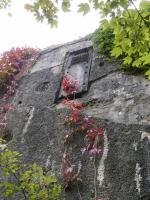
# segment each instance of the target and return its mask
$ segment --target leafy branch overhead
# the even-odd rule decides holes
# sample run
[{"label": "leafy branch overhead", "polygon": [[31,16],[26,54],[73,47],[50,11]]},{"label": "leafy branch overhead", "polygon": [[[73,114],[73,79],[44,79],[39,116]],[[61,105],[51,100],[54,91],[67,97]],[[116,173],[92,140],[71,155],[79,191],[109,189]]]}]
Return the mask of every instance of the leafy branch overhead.
[{"label": "leafy branch overhead", "polygon": [[10,6],[11,0],[0,0],[0,9],[5,9]]},{"label": "leafy branch overhead", "polygon": [[[37,21],[39,21],[43,22],[45,18],[51,26],[56,26],[58,22],[58,17],[57,15],[59,10],[61,9],[65,12],[69,12],[72,4],[74,0],[33,0],[32,3],[27,3],[25,4],[25,8],[26,10],[32,12],[35,17]],[[92,8],[96,10],[99,10],[103,17],[108,16],[106,15],[112,16],[116,16],[120,15],[123,11],[123,10],[127,10],[130,6],[130,5],[135,6],[134,2],[137,0],[122,0],[118,1],[114,0],[87,0],[87,2],[86,3],[82,2],[77,6],[79,7],[78,12],[84,13],[83,14],[83,15],[87,14],[90,10]],[[1,0],[0,3],[0,9],[4,9],[11,6],[11,0]],[[142,0],[141,6],[143,10],[148,7],[149,7],[149,1],[147,0]],[[142,16],[139,11],[139,15],[146,21],[145,16],[142,17]],[[147,15],[149,11],[148,9],[147,13]]]},{"label": "leafy branch overhead", "polygon": [[[26,10],[32,12],[35,17],[37,21],[43,22],[43,21],[45,18],[50,25],[51,23],[51,26],[57,26],[58,21],[58,17],[57,15],[59,10],[61,9],[65,12],[69,12],[72,4],[73,2],[73,0],[33,0],[32,3],[27,3],[25,4],[25,8]],[[79,12],[83,13],[83,15],[87,14],[90,10],[90,8],[92,8],[96,10],[99,9],[101,13],[105,16],[113,13],[117,10],[118,12],[122,9],[120,8],[126,8],[128,4],[128,0],[123,0],[119,1],[113,0],[110,1],[110,0],[105,1],[101,0],[87,0],[87,2],[86,3],[82,2],[78,5],[78,12]],[[11,0],[1,0],[0,3],[0,9],[4,9],[11,6]]]},{"label": "leafy branch overhead", "polygon": [[[103,19],[100,26],[96,31],[93,36],[94,43],[95,43],[100,53],[110,58],[114,57],[118,59],[122,62],[122,66],[124,70],[128,71],[137,72],[141,72],[147,76],[150,81],[150,1],[142,1],[140,5],[138,10],[133,2],[129,0],[130,4],[124,9],[120,10],[118,9],[114,12],[109,12],[110,16],[111,16],[109,20]],[[129,6],[132,2],[132,7]]]},{"label": "leafy branch overhead", "polygon": [[90,7],[88,3],[82,3],[78,5],[79,7],[78,13],[79,12],[83,13],[83,15],[85,15],[90,11]]}]

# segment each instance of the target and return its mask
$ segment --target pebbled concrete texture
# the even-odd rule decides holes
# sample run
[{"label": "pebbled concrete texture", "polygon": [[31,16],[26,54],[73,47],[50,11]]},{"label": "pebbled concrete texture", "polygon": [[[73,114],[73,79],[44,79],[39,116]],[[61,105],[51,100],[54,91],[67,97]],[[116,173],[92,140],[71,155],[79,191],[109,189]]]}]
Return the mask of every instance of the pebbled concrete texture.
[{"label": "pebbled concrete texture", "polygon": [[69,51],[73,51],[75,49],[79,49],[86,48],[92,46],[92,42],[86,39],[81,40],[72,42],[72,43],[65,44],[61,46],[56,47],[53,49],[48,49],[42,52],[40,57],[39,57],[38,61],[33,67],[30,71],[30,73],[34,73],[34,72],[49,68],[53,68],[51,67],[62,65],[64,63],[64,59],[67,52]]},{"label": "pebbled concrete texture", "polygon": [[87,114],[95,117],[99,117],[110,120],[114,122],[118,122],[126,124],[143,124],[147,125],[150,124],[150,82],[142,77],[130,76],[117,71],[109,73],[104,77],[92,82],[88,93],[83,98],[88,99],[95,100],[95,104],[91,107],[91,106],[86,109]]},{"label": "pebbled concrete texture", "polygon": [[[105,62],[99,65],[96,53],[94,53],[90,74],[88,86],[88,91],[80,95],[79,101],[89,101],[83,112],[87,115],[93,117],[99,125],[103,124],[106,128],[104,139],[102,143],[102,153],[96,160],[96,181],[97,197],[109,200],[146,200],[150,199],[150,157],[149,153],[150,149],[150,82],[143,77],[124,74],[113,64]],[[10,142],[14,149],[21,151],[24,155],[24,162],[35,162],[49,168],[50,172],[54,174],[62,181],[62,156],[65,148],[63,143],[65,134],[67,130],[64,124],[64,116],[67,111],[57,99],[59,94],[60,84],[63,74],[63,64],[67,50],[80,49],[91,46],[91,42],[86,39],[77,41],[54,48],[43,51],[39,59],[28,74],[19,82],[19,86],[12,101],[16,108],[9,115],[8,127],[12,130],[13,138]],[[80,171],[80,175],[82,182],[79,186],[82,200],[94,200],[94,160],[88,156],[82,154],[81,149],[84,142],[82,135],[77,135],[68,148],[69,153],[75,172]],[[75,200],[80,199],[76,185],[70,188],[66,193],[67,200]],[[21,197],[16,196],[14,200],[20,200]]]}]

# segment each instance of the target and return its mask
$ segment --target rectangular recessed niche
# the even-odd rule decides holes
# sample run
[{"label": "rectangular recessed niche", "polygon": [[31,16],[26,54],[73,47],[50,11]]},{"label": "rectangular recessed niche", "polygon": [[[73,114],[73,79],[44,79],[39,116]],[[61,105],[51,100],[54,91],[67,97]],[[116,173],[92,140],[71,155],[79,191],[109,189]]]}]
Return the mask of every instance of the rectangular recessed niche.
[{"label": "rectangular recessed niche", "polygon": [[[89,76],[92,60],[93,55],[93,51],[92,46],[91,47],[82,49],[74,50],[71,51],[67,53],[65,59],[63,68],[64,70],[63,77],[67,75],[71,76],[73,80],[76,80],[78,84],[79,88],[78,92],[75,94],[78,94],[76,97],[83,92],[85,92],[88,90],[88,86]],[[67,96],[67,94],[62,90],[62,86],[60,87],[59,98],[61,98]]]}]

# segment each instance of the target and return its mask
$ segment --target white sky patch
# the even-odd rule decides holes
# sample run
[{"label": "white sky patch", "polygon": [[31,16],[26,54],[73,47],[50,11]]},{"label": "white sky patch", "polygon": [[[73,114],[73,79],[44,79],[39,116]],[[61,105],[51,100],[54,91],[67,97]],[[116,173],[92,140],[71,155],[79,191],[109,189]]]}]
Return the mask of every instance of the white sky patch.
[{"label": "white sky patch", "polygon": [[58,28],[52,29],[46,22],[42,23],[37,22],[32,14],[24,9],[24,3],[30,0],[22,0],[20,1],[12,0],[12,6],[10,10],[12,13],[12,17],[7,16],[7,11],[0,11],[0,23],[1,27],[0,36],[0,54],[4,51],[8,50],[13,47],[17,47],[28,46],[34,47],[45,48],[54,44],[63,43],[77,39],[86,35],[94,31],[98,27],[100,19],[99,13],[95,11],[92,11],[84,17],[81,13],[77,13],[77,5],[83,2],[83,0],[75,0],[73,3],[71,12],[67,13],[59,12],[59,23]]}]

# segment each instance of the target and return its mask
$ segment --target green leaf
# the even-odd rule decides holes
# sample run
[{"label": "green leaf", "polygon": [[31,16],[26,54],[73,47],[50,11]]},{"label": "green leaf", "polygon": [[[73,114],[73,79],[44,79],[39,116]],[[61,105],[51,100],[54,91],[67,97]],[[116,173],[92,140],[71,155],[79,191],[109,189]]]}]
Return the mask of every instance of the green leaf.
[{"label": "green leaf", "polygon": [[149,64],[150,64],[150,53],[142,57],[141,58],[141,59],[144,63],[144,65]]},{"label": "green leaf", "polygon": [[54,20],[49,20],[47,21],[51,24],[51,28],[57,28],[58,25],[58,21],[53,19]]},{"label": "green leaf", "polygon": [[122,55],[122,49],[120,47],[116,47],[112,49],[114,50],[111,51],[111,55],[115,57],[120,57],[118,56]]},{"label": "green leaf", "polygon": [[141,59],[137,59],[133,62],[132,66],[137,67],[141,67],[142,62]]},{"label": "green leaf", "polygon": [[145,75],[148,76],[148,80],[150,80],[150,69],[147,71],[146,71]]},{"label": "green leaf", "polygon": [[96,10],[100,8],[100,4],[99,0],[93,0],[93,8]]},{"label": "green leaf", "polygon": [[69,11],[70,5],[70,1],[68,0],[63,0],[62,5],[61,6],[63,11],[65,12],[69,12],[70,10]]},{"label": "green leaf", "polygon": [[78,5],[79,7],[78,12],[82,12],[84,14],[82,15],[86,15],[90,10],[90,7],[88,3],[82,3]]},{"label": "green leaf", "polygon": [[10,7],[11,3],[11,0],[0,0],[0,9],[5,9],[9,7]]},{"label": "green leaf", "polygon": [[131,64],[132,60],[132,57],[128,56],[124,58],[124,62],[122,63],[127,64],[129,64],[127,65]]},{"label": "green leaf", "polygon": [[150,69],[147,71],[146,71],[145,75],[150,75]]},{"label": "green leaf", "polygon": [[149,10],[150,8],[150,2],[145,0],[146,1],[141,1],[140,5],[140,9],[143,10]]},{"label": "green leaf", "polygon": [[24,7],[27,11],[32,11],[33,7],[33,6],[29,4],[25,4]]}]

